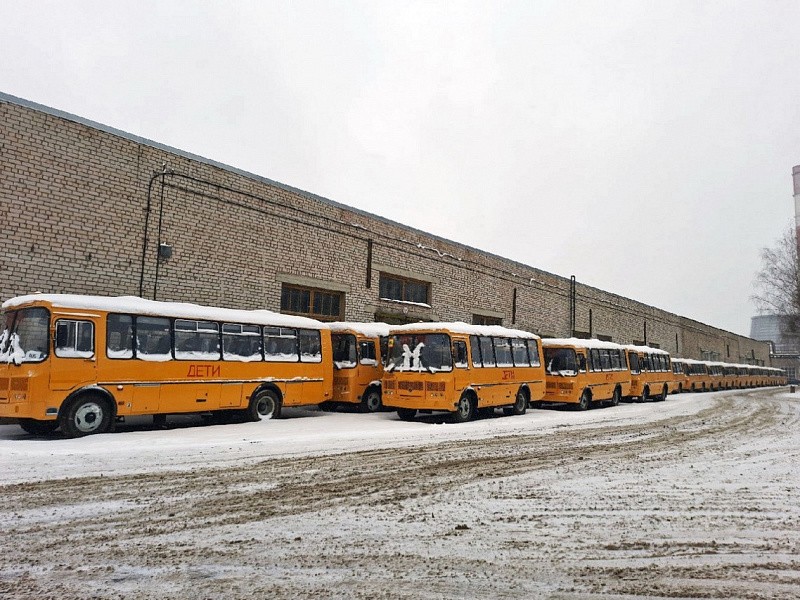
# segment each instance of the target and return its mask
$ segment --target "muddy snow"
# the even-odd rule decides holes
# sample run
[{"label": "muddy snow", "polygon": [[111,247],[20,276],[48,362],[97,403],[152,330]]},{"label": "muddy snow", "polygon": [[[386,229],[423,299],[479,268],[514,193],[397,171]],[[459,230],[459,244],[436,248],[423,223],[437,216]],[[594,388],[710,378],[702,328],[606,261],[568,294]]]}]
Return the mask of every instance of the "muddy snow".
[{"label": "muddy snow", "polygon": [[630,404],[584,412],[557,409],[531,410],[524,416],[487,418],[456,426],[433,417],[407,424],[391,413],[361,414],[289,408],[281,420],[250,424],[206,425],[194,417],[172,418],[167,429],[153,429],[148,419],[130,420],[114,433],[75,440],[31,437],[12,424],[0,427],[0,598],[654,598],[800,598],[800,395],[773,389],[672,396],[664,403]]}]

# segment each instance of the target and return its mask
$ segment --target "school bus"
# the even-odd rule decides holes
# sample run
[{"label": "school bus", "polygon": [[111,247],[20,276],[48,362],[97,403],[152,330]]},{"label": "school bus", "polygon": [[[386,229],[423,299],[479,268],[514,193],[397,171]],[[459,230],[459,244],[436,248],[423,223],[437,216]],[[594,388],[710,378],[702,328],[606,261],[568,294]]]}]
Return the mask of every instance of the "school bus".
[{"label": "school bus", "polygon": [[710,391],[717,391],[723,389],[724,383],[724,363],[710,361],[706,361],[710,381],[709,386]]},{"label": "school bus", "polygon": [[376,412],[382,409],[382,388],[381,383],[386,344],[389,333],[389,325],[382,323],[333,322],[328,324],[331,329],[334,367],[333,394],[332,400],[322,403],[319,408],[330,411],[340,403],[358,405],[362,412]]},{"label": "school bus", "polygon": [[612,406],[618,405],[622,398],[630,395],[631,375],[626,358],[624,348],[618,344],[592,339],[579,339],[575,338],[559,339],[542,339],[545,362],[546,386],[544,401],[555,403],[573,403],[580,410],[587,410],[594,403],[603,403]]},{"label": "school bus", "polygon": [[145,300],[140,298],[37,294],[10,299],[3,304],[3,328],[0,338],[0,416],[15,418],[26,432],[43,435],[59,428],[65,436],[74,437],[111,431],[116,421],[130,415],[154,415],[154,421],[163,423],[167,414],[198,412],[219,416],[239,415],[254,421],[280,416],[282,407],[317,403],[332,398],[333,369],[329,328],[315,320],[263,311],[245,311]]},{"label": "school bus", "polygon": [[690,388],[688,384],[688,367],[686,361],[680,358],[671,358],[671,362],[673,377],[673,386],[671,386],[672,393],[682,393]]},{"label": "school bus", "polygon": [[707,362],[690,359],[683,359],[686,366],[686,371],[689,388],[692,392],[701,391],[709,391],[711,380]]},{"label": "school bus", "polygon": [[540,339],[531,333],[499,326],[484,326],[455,323],[421,323],[391,327],[388,343],[388,356],[383,379],[383,400],[385,406],[396,409],[401,420],[412,420],[419,412],[448,411],[454,423],[472,420],[480,412],[492,412],[500,406],[507,415],[525,414],[530,401],[538,401],[544,394],[544,376],[542,364]]},{"label": "school bus", "polygon": [[738,365],[729,363],[722,363],[722,389],[738,389],[740,386],[738,371]]},{"label": "school bus", "polygon": [[677,383],[672,372],[670,356],[668,352],[647,346],[625,345],[624,347],[628,357],[628,362],[631,374],[631,385],[629,399],[637,398],[644,403],[650,399],[658,401],[665,401],[667,396]]}]

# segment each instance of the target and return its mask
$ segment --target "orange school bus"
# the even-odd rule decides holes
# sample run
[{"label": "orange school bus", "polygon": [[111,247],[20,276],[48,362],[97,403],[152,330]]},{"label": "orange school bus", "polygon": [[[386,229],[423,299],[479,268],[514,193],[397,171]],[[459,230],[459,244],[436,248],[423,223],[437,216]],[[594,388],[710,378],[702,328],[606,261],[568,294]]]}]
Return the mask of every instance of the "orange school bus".
[{"label": "orange school bus", "polygon": [[617,406],[622,398],[630,395],[631,381],[631,374],[626,360],[624,348],[618,344],[592,339],[567,338],[569,339],[542,339],[546,370],[546,390],[544,401],[556,403],[575,403],[579,410],[586,410],[594,403],[607,403],[612,406]]},{"label": "orange school bus", "polygon": [[506,414],[524,415],[530,401],[538,401],[544,394],[544,374],[540,358],[541,350],[539,338],[532,333],[496,326],[481,326],[457,323],[421,323],[391,327],[388,345],[388,356],[383,379],[383,403],[395,409],[402,420],[412,420],[418,412],[447,411],[455,423],[472,420],[479,411],[491,411],[501,406]]},{"label": "orange school bus", "polygon": [[687,377],[689,388],[692,392],[701,391],[705,392],[709,390],[711,385],[711,376],[709,370],[709,363],[692,359],[683,359],[686,366]]},{"label": "orange school bus", "polygon": [[358,405],[363,412],[376,412],[382,408],[382,390],[381,381],[383,374],[383,362],[385,358],[385,343],[389,334],[389,325],[382,323],[365,323],[336,322],[328,324],[331,329],[334,367],[333,399],[320,405],[323,410],[332,409],[339,403]]},{"label": "orange school bus", "polygon": [[677,385],[671,366],[670,355],[666,351],[646,346],[625,345],[625,350],[627,354],[631,375],[630,398],[637,398],[644,403],[650,399],[661,401],[666,400],[667,396]]},{"label": "orange school bus", "polygon": [[34,434],[52,433],[57,427],[69,438],[113,430],[114,423],[129,415],[154,415],[154,420],[163,421],[167,414],[199,412],[220,416],[238,414],[254,421],[279,416],[282,407],[317,403],[332,397],[333,371],[329,328],[315,320],[263,311],[243,311],[146,300],[134,297],[109,297],[39,294],[14,298],[3,303],[3,328],[0,334],[0,416],[18,419],[23,429]]},{"label": "orange school bus", "polygon": [[688,381],[688,367],[686,361],[680,358],[671,358],[671,362],[673,377],[673,385],[669,387],[673,393],[682,393],[690,389]]}]

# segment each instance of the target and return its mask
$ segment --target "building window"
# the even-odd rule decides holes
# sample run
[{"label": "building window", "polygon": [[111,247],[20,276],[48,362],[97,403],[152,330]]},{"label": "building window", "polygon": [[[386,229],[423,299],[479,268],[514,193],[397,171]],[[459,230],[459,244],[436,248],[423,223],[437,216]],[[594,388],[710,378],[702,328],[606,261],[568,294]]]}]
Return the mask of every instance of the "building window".
[{"label": "building window", "polygon": [[342,311],[344,303],[344,293],[283,284],[281,296],[281,312],[291,314],[306,316],[321,320],[342,320]]},{"label": "building window", "polygon": [[474,325],[493,325],[502,326],[502,318],[482,315],[473,314],[472,323]]},{"label": "building window", "polygon": [[418,303],[421,304],[429,304],[430,290],[430,283],[406,278],[398,276],[381,273],[379,284],[379,294],[381,299]]}]

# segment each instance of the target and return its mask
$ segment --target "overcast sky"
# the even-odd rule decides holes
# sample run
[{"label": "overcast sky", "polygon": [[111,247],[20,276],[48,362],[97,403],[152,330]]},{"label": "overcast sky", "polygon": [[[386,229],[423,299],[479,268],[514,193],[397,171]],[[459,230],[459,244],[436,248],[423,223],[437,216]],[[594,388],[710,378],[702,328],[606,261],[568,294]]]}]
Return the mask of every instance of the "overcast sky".
[{"label": "overcast sky", "polygon": [[213,159],[433,233],[735,332],[749,334],[752,286],[761,247],[772,244],[793,217],[791,169],[800,159],[800,1],[715,2],[512,2],[169,2],[50,2],[0,0],[0,90]]}]

